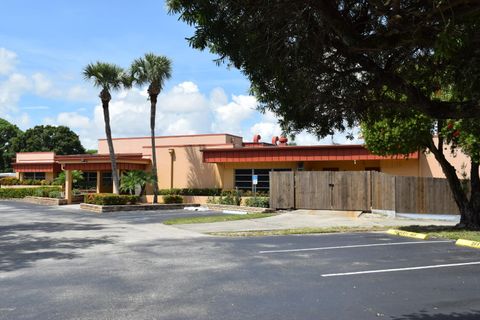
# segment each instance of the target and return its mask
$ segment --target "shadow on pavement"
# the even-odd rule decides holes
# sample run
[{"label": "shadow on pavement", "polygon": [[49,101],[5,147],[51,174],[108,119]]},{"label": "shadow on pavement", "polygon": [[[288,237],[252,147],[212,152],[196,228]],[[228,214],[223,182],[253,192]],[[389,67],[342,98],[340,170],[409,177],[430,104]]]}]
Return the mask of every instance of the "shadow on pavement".
[{"label": "shadow on pavement", "polygon": [[30,224],[20,224],[0,227],[0,271],[13,271],[22,268],[29,267],[33,262],[43,259],[72,259],[80,255],[73,250],[89,248],[94,245],[113,243],[113,237],[85,238],[59,237],[60,238],[30,235],[21,231],[42,232],[56,232],[67,231],[90,230],[99,230],[103,228],[101,225],[89,225],[58,223],[32,223]]},{"label": "shadow on pavement", "polygon": [[480,311],[476,310],[471,310],[473,311],[463,313],[459,313],[455,312],[447,314],[430,314],[419,312],[421,313],[416,313],[407,315],[403,315],[399,317],[392,317],[393,320],[460,320],[458,319],[465,320],[475,320],[480,319]]}]

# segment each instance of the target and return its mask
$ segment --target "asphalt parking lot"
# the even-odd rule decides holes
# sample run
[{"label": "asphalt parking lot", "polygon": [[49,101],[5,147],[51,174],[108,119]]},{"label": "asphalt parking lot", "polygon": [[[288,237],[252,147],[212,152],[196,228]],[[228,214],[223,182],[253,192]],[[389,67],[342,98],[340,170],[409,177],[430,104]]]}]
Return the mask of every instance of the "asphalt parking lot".
[{"label": "asphalt parking lot", "polygon": [[35,206],[18,202],[0,201],[0,319],[360,319],[409,319],[413,320],[480,319],[480,250],[456,246],[450,241],[422,241],[371,233],[239,238],[210,237],[162,225],[163,218],[211,213],[160,212],[146,213],[124,213],[100,216],[80,211]]}]

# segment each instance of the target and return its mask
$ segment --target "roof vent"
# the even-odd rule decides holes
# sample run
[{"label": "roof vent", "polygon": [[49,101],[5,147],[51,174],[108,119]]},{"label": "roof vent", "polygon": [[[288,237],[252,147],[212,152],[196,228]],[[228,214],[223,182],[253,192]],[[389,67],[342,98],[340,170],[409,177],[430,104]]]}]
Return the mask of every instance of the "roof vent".
[{"label": "roof vent", "polygon": [[272,143],[273,145],[277,145],[278,141],[279,141],[279,137],[278,136],[274,136],[272,139]]},{"label": "roof vent", "polygon": [[280,144],[278,145],[282,146],[286,146],[288,141],[288,138],[282,136],[282,137],[279,138],[279,142]]},{"label": "roof vent", "polygon": [[259,134],[255,134],[253,138],[253,142],[255,143],[259,143],[260,139],[261,141],[261,136]]}]

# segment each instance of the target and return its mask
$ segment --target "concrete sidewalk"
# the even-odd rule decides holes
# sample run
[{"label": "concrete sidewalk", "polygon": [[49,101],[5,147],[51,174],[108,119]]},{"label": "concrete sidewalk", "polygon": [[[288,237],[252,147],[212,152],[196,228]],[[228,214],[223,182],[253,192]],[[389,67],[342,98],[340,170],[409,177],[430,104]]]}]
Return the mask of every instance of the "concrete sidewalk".
[{"label": "concrete sidewalk", "polygon": [[364,214],[359,216],[354,212],[349,212],[318,210],[296,210],[265,218],[249,220],[243,220],[211,223],[175,225],[175,227],[182,229],[201,233],[220,232],[255,231],[256,230],[275,230],[299,228],[317,228],[340,227],[393,227],[413,225],[455,225],[457,222],[434,220],[395,218],[391,218],[375,214]]}]

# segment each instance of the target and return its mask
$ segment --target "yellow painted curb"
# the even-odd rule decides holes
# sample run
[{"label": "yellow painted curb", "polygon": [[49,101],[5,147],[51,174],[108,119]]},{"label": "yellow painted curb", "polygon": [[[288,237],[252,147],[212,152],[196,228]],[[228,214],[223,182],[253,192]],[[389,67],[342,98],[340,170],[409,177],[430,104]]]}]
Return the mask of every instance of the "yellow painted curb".
[{"label": "yellow painted curb", "polygon": [[463,239],[458,239],[455,244],[460,246],[464,246],[473,248],[480,249],[480,242],[478,241],[474,241]]},{"label": "yellow painted curb", "polygon": [[386,232],[389,234],[400,236],[415,238],[420,239],[424,239],[422,240],[428,239],[428,234],[417,233],[399,230],[394,229],[390,229]]}]

